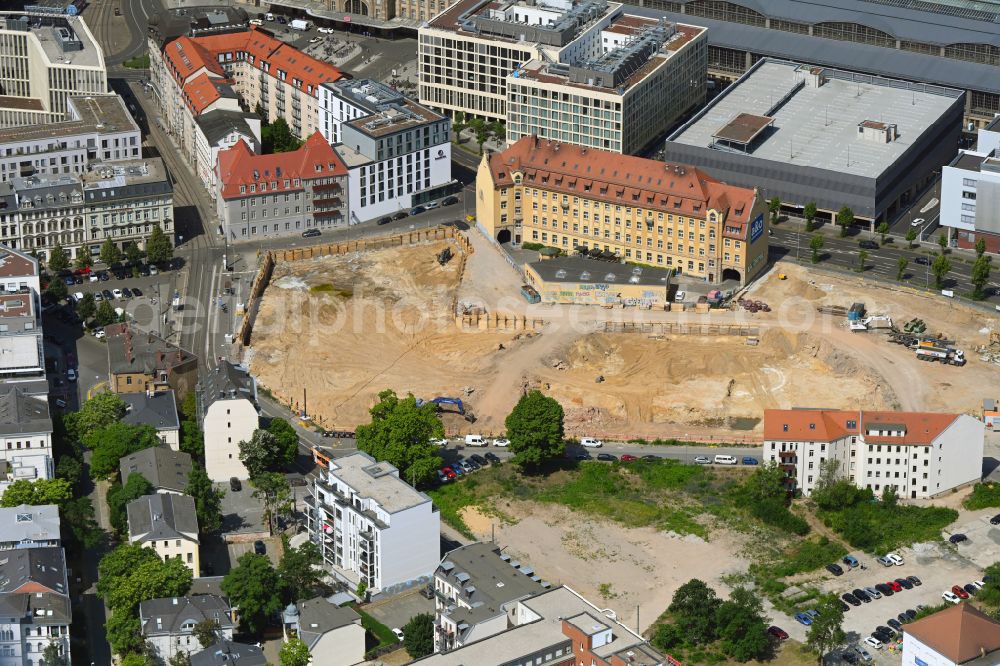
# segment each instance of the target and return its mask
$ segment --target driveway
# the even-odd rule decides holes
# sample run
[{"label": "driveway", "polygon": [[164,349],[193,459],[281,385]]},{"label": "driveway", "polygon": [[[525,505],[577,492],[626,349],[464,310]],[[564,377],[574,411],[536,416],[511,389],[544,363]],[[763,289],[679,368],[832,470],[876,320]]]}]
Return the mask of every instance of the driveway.
[{"label": "driveway", "polygon": [[221,503],[222,525],[221,530],[223,534],[258,533],[267,531],[263,518],[263,505],[261,501],[253,497],[253,489],[248,481],[243,481],[241,490],[235,492],[231,490],[228,482],[217,482],[213,486],[224,493]]},{"label": "driveway", "polygon": [[412,617],[422,613],[435,614],[434,601],[427,599],[420,595],[418,590],[424,586],[420,585],[398,595],[376,601],[364,607],[364,610],[389,628],[403,628]]}]

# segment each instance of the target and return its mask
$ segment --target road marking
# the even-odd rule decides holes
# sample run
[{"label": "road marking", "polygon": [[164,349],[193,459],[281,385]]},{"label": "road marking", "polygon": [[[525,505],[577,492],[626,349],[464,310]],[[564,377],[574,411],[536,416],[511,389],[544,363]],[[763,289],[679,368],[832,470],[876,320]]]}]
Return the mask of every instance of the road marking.
[{"label": "road marking", "polygon": [[87,400],[91,399],[96,393],[103,392],[107,388],[108,384],[108,380],[103,380],[90,387],[87,391]]}]

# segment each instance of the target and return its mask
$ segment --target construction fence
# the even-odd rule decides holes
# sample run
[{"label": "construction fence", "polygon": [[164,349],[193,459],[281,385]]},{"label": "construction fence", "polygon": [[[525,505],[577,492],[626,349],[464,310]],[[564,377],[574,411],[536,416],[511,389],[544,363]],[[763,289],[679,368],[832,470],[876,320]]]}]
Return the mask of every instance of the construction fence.
[{"label": "construction fence", "polygon": [[723,336],[736,336],[749,337],[759,335],[759,328],[755,326],[749,326],[737,324],[697,324],[674,322],[630,322],[610,321],[604,324],[604,333],[638,333],[650,335],[664,335],[669,334],[688,335]]},{"label": "construction fence", "polygon": [[468,314],[459,314],[456,318],[456,325],[462,330],[476,329],[480,330],[529,331],[536,331],[542,329],[546,323],[544,319],[532,318],[521,315],[503,312],[477,312]]},{"label": "construction fence", "polygon": [[259,309],[260,302],[264,292],[269,283],[276,263],[274,253],[268,250],[262,257],[259,268],[254,277],[237,339],[238,343],[244,347],[249,346],[254,321]]},{"label": "construction fence", "polygon": [[471,245],[458,229],[452,226],[439,226],[426,229],[416,230],[390,236],[360,239],[335,243],[323,244],[299,248],[275,251],[276,258],[281,261],[296,261],[306,259],[397,247],[439,240],[455,239],[466,254],[472,251]]}]

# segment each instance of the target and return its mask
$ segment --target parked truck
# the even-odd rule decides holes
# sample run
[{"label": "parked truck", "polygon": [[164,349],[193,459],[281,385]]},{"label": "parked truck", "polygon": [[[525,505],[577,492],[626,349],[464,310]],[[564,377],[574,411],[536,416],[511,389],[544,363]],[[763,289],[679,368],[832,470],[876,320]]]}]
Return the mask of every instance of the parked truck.
[{"label": "parked truck", "polygon": [[308,31],[311,27],[311,22],[307,20],[299,19],[294,19],[289,24],[290,28],[295,30],[302,31]]},{"label": "parked truck", "polygon": [[931,362],[938,362],[958,366],[965,366],[966,360],[963,351],[955,348],[938,346],[921,342],[916,349],[916,355],[919,360]]}]

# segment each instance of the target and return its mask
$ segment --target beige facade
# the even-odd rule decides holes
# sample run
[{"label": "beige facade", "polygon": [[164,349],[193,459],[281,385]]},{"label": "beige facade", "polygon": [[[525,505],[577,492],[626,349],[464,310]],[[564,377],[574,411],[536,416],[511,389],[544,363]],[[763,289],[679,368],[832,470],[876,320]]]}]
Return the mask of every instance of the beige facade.
[{"label": "beige facade", "polygon": [[191,569],[196,578],[200,575],[199,545],[197,539],[181,538],[174,539],[152,540],[142,543],[142,545],[153,549],[162,560],[179,559]]},{"label": "beige facade", "polygon": [[765,269],[767,256],[766,203],[756,190],[726,185],[693,168],[525,137],[502,153],[483,157],[477,176],[477,222],[498,241],[529,242],[555,247],[570,253],[582,248],[597,249],[614,254],[626,262],[671,269],[681,274],[714,283],[733,279],[745,285]]},{"label": "beige facade", "polygon": [[239,456],[239,441],[249,441],[258,425],[258,414],[252,402],[244,397],[235,399],[218,399],[211,403],[206,412],[203,423],[206,473],[214,481],[226,481],[232,477],[247,480],[249,475]]}]

